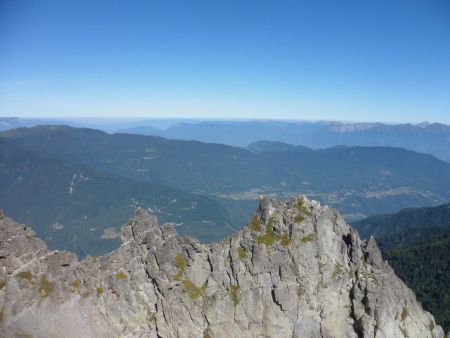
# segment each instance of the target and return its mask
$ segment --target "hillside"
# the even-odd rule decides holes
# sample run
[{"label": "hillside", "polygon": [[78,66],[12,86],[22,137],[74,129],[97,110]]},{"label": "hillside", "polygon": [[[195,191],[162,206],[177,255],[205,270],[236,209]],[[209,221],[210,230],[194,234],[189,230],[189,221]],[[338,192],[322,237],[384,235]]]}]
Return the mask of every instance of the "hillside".
[{"label": "hillside", "polygon": [[218,203],[206,197],[192,194],[157,184],[145,182],[136,182],[92,169],[81,165],[37,155],[7,142],[0,138],[0,206],[6,214],[30,225],[52,248],[72,250],[80,256],[102,254],[116,248],[119,244],[118,226],[127,221],[137,207],[151,208],[156,215],[164,222],[174,222],[178,224],[178,231],[183,234],[187,233],[202,240],[209,241],[221,239],[233,230],[233,221],[227,211]]},{"label": "hillside", "polygon": [[228,207],[234,207],[242,217],[248,217],[261,194],[285,197],[302,193],[339,208],[349,220],[376,214],[396,211],[403,208],[444,203],[450,199],[450,164],[430,156],[396,148],[376,147],[336,147],[328,149],[303,152],[268,152],[254,153],[241,148],[190,141],[169,140],[159,137],[123,134],[107,134],[93,129],[82,129],[60,126],[41,126],[41,127],[17,129],[1,133],[9,141],[37,152],[95,168],[134,180],[154,182],[215,198]]},{"label": "hillside", "polygon": [[248,225],[222,241],[209,244],[202,244],[190,238],[179,238],[174,227],[166,224],[159,226],[153,216],[140,209],[132,221],[125,223],[121,230],[122,246],[108,255],[77,261],[72,253],[49,251],[30,229],[7,218],[0,220],[0,249],[2,260],[0,302],[4,309],[0,318],[0,335],[7,337],[27,336],[52,337],[177,337],[181,338],[314,337],[403,337],[444,338],[444,333],[431,314],[423,310],[412,291],[395,275],[391,267],[384,261],[374,241],[363,241],[353,229],[347,225],[336,210],[302,198],[286,200],[263,199],[256,213]]},{"label": "hillside", "polygon": [[394,235],[409,233],[418,231],[423,234],[433,228],[439,228],[450,229],[450,204],[445,204],[435,207],[408,208],[392,214],[386,214],[373,216],[360,221],[351,223],[359,232],[362,237],[366,238],[372,235],[378,238],[396,236]]},{"label": "hillside", "polygon": [[396,273],[407,285],[413,289],[424,308],[434,314],[437,322],[444,327],[445,330],[450,332],[450,230],[445,231],[438,236],[427,237],[426,235],[419,241],[409,245],[405,244],[399,248],[384,250],[383,255],[394,269]]}]

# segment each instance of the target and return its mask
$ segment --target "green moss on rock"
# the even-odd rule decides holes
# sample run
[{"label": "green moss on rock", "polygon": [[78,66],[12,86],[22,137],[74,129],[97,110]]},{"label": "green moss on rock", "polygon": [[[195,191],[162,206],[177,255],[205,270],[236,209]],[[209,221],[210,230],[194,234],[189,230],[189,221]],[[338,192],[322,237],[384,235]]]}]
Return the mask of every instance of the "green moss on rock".
[{"label": "green moss on rock", "polygon": [[125,273],[121,272],[119,272],[115,274],[115,279],[119,280],[123,280],[128,278],[128,277]]},{"label": "green moss on rock", "polygon": [[334,270],[332,276],[334,278],[340,275],[342,271],[342,265],[339,263],[337,263],[334,268]]},{"label": "green moss on rock", "polygon": [[177,267],[179,271],[174,275],[172,276],[174,280],[178,281],[182,281],[182,278],[187,265],[186,262],[186,261],[183,255],[179,253],[179,254],[176,255],[175,260],[175,264]]},{"label": "green moss on rock", "polygon": [[100,287],[96,288],[96,292],[98,298],[99,297],[103,294],[104,290],[103,287]]},{"label": "green moss on rock", "polygon": [[23,271],[19,272],[16,276],[18,278],[26,280],[30,282],[32,281],[33,276],[31,272],[29,271]]},{"label": "green moss on rock", "polygon": [[42,276],[38,290],[38,291],[43,298],[48,297],[51,292],[52,292],[54,288],[54,284],[48,280],[46,276]]},{"label": "green moss on rock", "polygon": [[348,275],[348,278],[351,279],[354,277],[355,273],[353,270],[354,269],[351,269],[347,271]]},{"label": "green moss on rock", "polygon": [[401,321],[405,321],[405,319],[406,319],[408,315],[408,311],[406,307],[403,307],[403,309],[400,317]]},{"label": "green moss on rock", "polygon": [[276,233],[275,232],[272,226],[268,226],[267,225],[265,234],[261,236],[258,236],[257,239],[256,239],[259,244],[264,244],[268,246],[272,246],[275,242],[277,239]]},{"label": "green moss on rock", "polygon": [[206,287],[206,283],[200,287],[196,286],[191,280],[187,279],[183,280],[183,292],[187,293],[191,299],[195,300],[204,296],[204,290]]},{"label": "green moss on rock", "polygon": [[236,307],[238,305],[240,301],[238,295],[239,287],[240,286],[231,284],[229,287],[229,291],[230,297],[233,302],[233,303]]},{"label": "green moss on rock", "polygon": [[295,206],[299,212],[300,212],[305,215],[310,216],[311,216],[311,212],[304,204],[304,200],[301,198],[296,201]]},{"label": "green moss on rock", "polygon": [[175,264],[179,269],[184,271],[185,270],[187,265],[184,256],[181,254],[177,254],[177,256],[175,258]]},{"label": "green moss on rock", "polygon": [[306,243],[314,240],[314,234],[310,234],[306,235],[301,238],[301,242],[304,243]]},{"label": "green moss on rock", "polygon": [[254,231],[260,232],[261,230],[261,223],[258,217],[256,216],[254,216],[251,221],[250,225],[250,229]]},{"label": "green moss on rock", "polygon": [[209,327],[205,329],[203,333],[203,338],[213,338],[212,334],[209,328]]},{"label": "green moss on rock", "polygon": [[156,324],[156,312],[150,311],[148,311],[148,322],[151,323]]},{"label": "green moss on rock", "polygon": [[275,221],[274,217],[271,217],[268,221],[268,225],[266,226],[266,230],[264,235],[261,235],[256,238],[256,241],[260,244],[264,244],[267,246],[272,246],[275,242],[280,241],[282,246],[285,247],[289,246],[292,242],[290,237],[288,233],[284,232],[281,234],[277,235],[274,229],[274,225]]},{"label": "green moss on rock", "polygon": [[288,234],[287,233],[283,233],[279,238],[282,246],[285,247],[289,247],[287,246],[291,245],[292,241]]},{"label": "green moss on rock", "polygon": [[241,260],[246,260],[244,259],[248,258],[248,255],[246,251],[243,247],[240,246],[238,249],[238,255]]},{"label": "green moss on rock", "polygon": [[301,215],[298,215],[294,217],[294,221],[295,223],[299,223],[304,222],[302,221],[306,218],[305,217]]}]

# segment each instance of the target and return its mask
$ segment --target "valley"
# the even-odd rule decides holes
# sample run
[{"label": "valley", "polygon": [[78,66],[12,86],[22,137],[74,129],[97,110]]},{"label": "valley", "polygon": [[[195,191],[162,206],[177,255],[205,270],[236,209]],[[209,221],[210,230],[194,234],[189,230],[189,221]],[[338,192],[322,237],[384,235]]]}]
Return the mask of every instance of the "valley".
[{"label": "valley", "polygon": [[243,218],[248,217],[260,194],[283,197],[301,193],[318,199],[337,208],[351,220],[381,213],[394,212],[403,208],[442,204],[450,200],[450,164],[431,156],[397,148],[381,147],[339,147],[310,151],[263,151],[256,153],[243,148],[192,141],[171,140],[159,137],[124,134],[107,134],[98,130],[74,128],[65,126],[41,126],[2,132],[0,136],[17,145],[42,154],[87,166],[132,180],[156,183],[215,198],[219,201],[235,201],[231,205],[243,201],[239,208]]}]

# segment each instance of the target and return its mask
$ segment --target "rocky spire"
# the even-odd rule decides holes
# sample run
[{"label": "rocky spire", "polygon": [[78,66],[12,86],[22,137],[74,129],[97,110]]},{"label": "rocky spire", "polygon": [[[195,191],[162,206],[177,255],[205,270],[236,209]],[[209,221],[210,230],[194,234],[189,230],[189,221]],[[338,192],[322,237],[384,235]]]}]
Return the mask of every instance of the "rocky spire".
[{"label": "rocky spire", "polygon": [[394,273],[382,256],[373,239],[362,241],[356,231],[347,225],[336,210],[302,197],[284,201],[263,198],[255,215],[247,226],[220,242],[203,244],[189,237],[179,237],[172,225],[158,226],[155,217],[140,208],[132,220],[122,228],[122,247],[102,257],[88,257],[79,263],[71,253],[49,251],[31,230],[6,218],[0,221],[0,275],[1,337],[29,336],[38,337],[232,337],[443,337],[443,331],[435,322],[433,316],[422,309],[414,294]]}]

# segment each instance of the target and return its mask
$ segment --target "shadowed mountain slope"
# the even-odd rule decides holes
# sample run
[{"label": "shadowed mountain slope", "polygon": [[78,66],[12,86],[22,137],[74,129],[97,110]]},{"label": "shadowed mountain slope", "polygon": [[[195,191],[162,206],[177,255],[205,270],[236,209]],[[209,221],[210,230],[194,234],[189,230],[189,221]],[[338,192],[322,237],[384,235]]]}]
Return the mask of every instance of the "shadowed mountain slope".
[{"label": "shadowed mountain slope", "polygon": [[[390,214],[376,215],[351,224],[358,230],[362,237],[366,238],[372,235],[377,238],[390,237],[403,233],[411,233],[413,230],[418,231],[423,230],[423,235],[434,228],[441,228],[450,230],[450,205],[449,203],[434,207],[410,208],[404,209],[396,213]],[[391,245],[395,247],[400,245]]]},{"label": "shadowed mountain slope", "polygon": [[446,204],[435,207],[411,208],[402,210],[398,213],[374,216],[355,223],[354,225],[363,237],[375,236],[377,243],[383,251],[384,257],[389,260],[396,273],[400,277],[414,290],[425,309],[432,312],[438,321],[446,330],[450,332],[450,204]]}]

